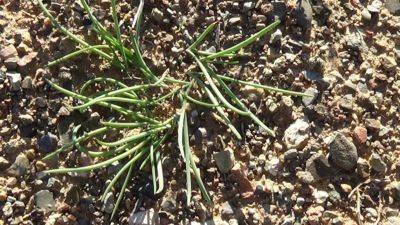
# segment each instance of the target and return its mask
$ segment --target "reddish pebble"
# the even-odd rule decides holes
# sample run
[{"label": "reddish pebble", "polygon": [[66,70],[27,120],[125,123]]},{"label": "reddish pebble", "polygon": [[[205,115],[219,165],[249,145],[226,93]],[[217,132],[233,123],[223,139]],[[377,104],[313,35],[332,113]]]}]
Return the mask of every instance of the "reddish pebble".
[{"label": "reddish pebble", "polygon": [[254,189],[251,182],[248,180],[247,175],[245,172],[247,169],[243,166],[238,163],[234,165],[234,166],[231,170],[231,172],[233,176],[234,181],[238,183],[239,185],[239,190],[242,197],[242,198],[246,199],[250,198],[254,196]]},{"label": "reddish pebble", "polygon": [[367,129],[363,127],[358,126],[358,127],[355,128],[353,132],[353,137],[354,141],[358,144],[364,144],[367,140]]}]

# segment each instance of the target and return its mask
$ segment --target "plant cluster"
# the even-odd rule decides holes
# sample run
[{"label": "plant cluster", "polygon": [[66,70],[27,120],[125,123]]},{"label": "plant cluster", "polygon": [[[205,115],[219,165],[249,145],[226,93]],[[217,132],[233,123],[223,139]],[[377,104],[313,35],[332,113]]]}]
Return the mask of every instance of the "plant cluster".
[{"label": "plant cluster", "polygon": [[[84,53],[96,54],[120,69],[128,76],[132,76],[132,68],[140,69],[143,79],[137,84],[129,86],[111,77],[97,77],[88,81],[80,88],[79,92],[72,92],[47,79],[48,84],[54,89],[77,100],[79,104],[70,108],[83,111],[95,105],[104,107],[120,115],[109,121],[101,121],[97,129],[87,131],[80,135],[81,126],[76,126],[72,132],[72,141],[44,157],[48,159],[71,149],[76,149],[90,156],[98,159],[97,163],[87,166],[75,168],[61,168],[48,170],[47,173],[62,173],[88,171],[106,167],[116,162],[123,163],[123,167],[118,171],[107,186],[101,199],[104,200],[107,193],[116,188],[118,179],[124,179],[112,215],[114,216],[121,201],[125,190],[135,170],[150,167],[153,181],[154,193],[160,193],[164,188],[162,161],[163,146],[170,136],[177,130],[177,139],[179,150],[186,167],[187,205],[191,202],[192,174],[201,192],[203,197],[208,203],[212,201],[201,178],[200,172],[194,161],[189,141],[189,134],[187,110],[191,104],[209,108],[215,111],[237,139],[241,140],[241,135],[229,118],[228,111],[250,119],[271,136],[275,136],[274,131],[264,124],[264,122],[248,109],[231,89],[229,83],[250,86],[287,95],[300,96],[306,96],[306,94],[241,80],[218,74],[213,64],[228,64],[235,63],[237,58],[243,56],[238,52],[275,28],[281,21],[276,21],[243,41],[229,48],[213,53],[199,50],[198,47],[215,27],[216,23],[210,24],[186,51],[191,56],[199,71],[188,71],[185,80],[176,79],[169,76],[168,70],[161,76],[155,75],[142,57],[139,46],[143,4],[142,0],[133,21],[133,25],[136,32],[129,31],[130,46],[124,45],[116,8],[116,0],[111,0],[111,10],[114,31],[107,30],[96,18],[86,0],[79,0],[91,21],[93,29],[102,41],[102,45],[92,45],[86,42],[61,25],[52,15],[41,1],[37,0],[39,5],[45,14],[56,28],[78,44],[80,49],[54,61],[50,62],[47,66],[53,66]],[[180,101],[180,109],[168,119],[159,118],[152,113],[153,107],[161,103],[170,102],[177,97]],[[107,137],[107,132],[118,130],[125,135],[115,141],[100,140],[100,137]],[[90,85],[105,84],[108,88],[99,93],[89,94]],[[156,98],[147,98],[149,92],[169,90],[166,94]],[[210,102],[205,102],[192,97],[195,90],[208,98]],[[91,140],[95,142],[100,151],[94,151],[84,146]]]}]

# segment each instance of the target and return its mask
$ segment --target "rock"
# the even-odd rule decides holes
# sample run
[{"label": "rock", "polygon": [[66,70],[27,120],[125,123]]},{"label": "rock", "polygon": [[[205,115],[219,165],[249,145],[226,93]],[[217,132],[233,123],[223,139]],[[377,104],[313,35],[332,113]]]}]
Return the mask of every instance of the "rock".
[{"label": "rock", "polygon": [[308,184],[312,184],[315,180],[313,175],[308,171],[298,171],[296,174],[297,177],[301,183]]},{"label": "rock", "polygon": [[157,8],[153,8],[152,13],[151,13],[154,20],[160,23],[163,21],[164,17],[164,13]]},{"label": "rock", "polygon": [[32,64],[36,59],[38,53],[36,52],[31,52],[19,59],[17,63],[19,68],[18,71],[26,71],[30,68]]},{"label": "rock", "polygon": [[235,160],[233,151],[231,149],[227,149],[221,152],[214,153],[214,158],[216,162],[218,168],[221,172],[222,173],[228,173],[232,168],[234,166]]},{"label": "rock", "polygon": [[13,215],[13,211],[12,204],[10,202],[6,202],[4,206],[2,207],[3,215],[6,218],[11,217]]},{"label": "rock", "polygon": [[173,213],[176,212],[177,208],[177,203],[174,197],[172,196],[167,196],[169,197],[164,197],[164,198],[161,204],[161,210],[169,213]]},{"label": "rock", "polygon": [[114,208],[115,200],[114,196],[112,192],[109,192],[105,197],[102,210],[107,213],[111,214]]},{"label": "rock", "polygon": [[32,89],[33,87],[33,82],[31,77],[30,76],[26,76],[23,80],[21,85],[23,89]]},{"label": "rock", "polygon": [[342,96],[339,100],[339,104],[340,108],[344,109],[345,110],[352,111],[353,109],[354,102],[353,98],[351,94],[347,94],[349,95]]},{"label": "rock", "polygon": [[310,157],[306,162],[306,171],[310,172],[314,179],[315,180],[329,178],[334,174],[334,170],[329,163],[329,162],[326,158],[326,157],[319,153],[316,153]]},{"label": "rock", "polygon": [[304,96],[302,97],[302,101],[305,106],[309,106],[310,105],[314,102],[317,97],[319,93],[320,92],[316,89],[311,87],[307,89],[305,89],[307,90],[303,93],[311,96]]},{"label": "rock", "polygon": [[285,130],[284,136],[284,140],[286,145],[288,149],[293,148],[299,149],[305,145],[309,137],[309,132],[310,124],[305,121],[301,119],[298,119]]},{"label": "rock", "polygon": [[370,5],[367,6],[368,11],[372,13],[379,13],[382,6],[382,2],[379,0],[373,0]]},{"label": "rock", "polygon": [[231,170],[233,180],[239,184],[239,190],[241,194],[242,197],[246,199],[254,196],[254,189],[251,182],[248,180],[246,172],[247,170],[248,169],[244,166],[238,163],[237,162]]},{"label": "rock", "polygon": [[395,72],[397,67],[396,59],[394,57],[386,55],[382,55],[379,57],[381,64],[382,68],[387,71],[390,72]]},{"label": "rock", "polygon": [[363,127],[359,126],[357,126],[353,131],[352,137],[353,135],[353,140],[354,140],[356,144],[362,145],[362,144],[366,143],[367,139],[367,129]]},{"label": "rock", "polygon": [[53,197],[53,193],[47,190],[42,190],[35,193],[34,198],[34,200],[35,206],[41,209],[48,211],[54,211],[56,202]]},{"label": "rock", "polygon": [[284,154],[284,159],[287,160],[295,159],[297,157],[298,153],[299,152],[295,149],[291,149],[287,150]]},{"label": "rock", "polygon": [[44,153],[48,153],[53,151],[57,148],[57,144],[58,140],[57,136],[56,136],[49,132],[49,133],[41,137],[39,141],[38,142],[38,147],[40,152]]},{"label": "rock", "polygon": [[363,46],[367,46],[366,45],[363,39],[363,38],[360,34],[356,32],[353,32],[349,34],[345,36],[344,35],[345,46],[349,48],[350,50],[359,51],[365,47]]},{"label": "rock", "polygon": [[294,14],[297,20],[297,22],[301,27],[305,28],[309,28],[311,27],[312,17],[312,8],[310,2],[307,0],[299,0],[297,4],[296,9],[294,12]]},{"label": "rock", "polygon": [[47,188],[52,190],[55,191],[60,191],[62,187],[62,184],[57,178],[51,177],[48,180],[48,182],[46,186]]},{"label": "rock", "polygon": [[359,158],[357,162],[357,167],[356,171],[359,177],[360,176],[361,178],[365,178],[369,177],[370,169],[370,167],[367,161],[367,160],[360,158]]},{"label": "rock", "polygon": [[45,99],[42,97],[38,97],[35,99],[35,103],[37,107],[43,108],[47,106],[47,102],[46,99]]},{"label": "rock", "polygon": [[374,119],[366,119],[365,122],[366,127],[374,130],[380,130],[381,126],[381,124],[380,120]]},{"label": "rock", "polygon": [[16,158],[14,163],[8,168],[7,173],[11,176],[15,176],[15,177],[24,175],[29,171],[30,167],[29,159],[27,158],[25,154],[21,153]]},{"label": "rock", "polygon": [[222,208],[221,211],[221,215],[224,217],[229,217],[233,215],[234,213],[233,209],[229,202],[223,202],[221,208]]},{"label": "rock", "polygon": [[385,173],[387,169],[387,167],[385,163],[378,154],[374,153],[373,153],[370,158],[370,165],[373,170],[379,173]]},{"label": "rock", "polygon": [[386,8],[387,8],[389,12],[395,16],[400,16],[400,1],[398,0],[386,0],[385,7]]},{"label": "rock", "polygon": [[148,209],[150,210],[141,211],[134,213],[133,212],[129,219],[129,225],[157,225],[161,222],[160,221],[158,213],[155,213],[153,209]]},{"label": "rock", "polygon": [[7,197],[7,192],[2,189],[0,189],[0,202],[5,202],[6,201],[8,196]]},{"label": "rock", "polygon": [[326,201],[329,196],[328,192],[321,190],[317,190],[315,191],[314,191],[313,195],[316,200],[317,205],[318,204],[322,204]]},{"label": "rock", "polygon": [[15,45],[9,45],[6,47],[2,48],[2,50],[0,50],[0,58],[3,62],[4,61],[10,58],[14,57],[18,57],[18,53],[15,47],[13,46]]},{"label": "rock", "polygon": [[370,21],[372,16],[371,15],[371,14],[368,10],[364,8],[361,13],[362,18],[363,20],[368,22],[369,21]]},{"label": "rock", "polygon": [[270,160],[266,163],[265,170],[269,172],[272,176],[276,176],[278,174],[280,167],[280,160],[278,158],[274,158]]},{"label": "rock", "polygon": [[236,25],[240,23],[241,19],[240,17],[232,17],[234,18],[230,18],[228,21],[228,24],[232,26],[232,25]]},{"label": "rock", "polygon": [[246,12],[247,12],[254,8],[255,4],[254,2],[248,1],[250,2],[245,2],[243,5],[243,11]]},{"label": "rock", "polygon": [[66,203],[71,206],[73,206],[77,205],[80,201],[80,190],[77,186],[73,185],[69,185],[66,190],[65,193],[65,203]]},{"label": "rock", "polygon": [[340,185],[340,186],[343,192],[348,193],[349,193],[353,190],[351,186],[348,184],[343,183],[341,184]]},{"label": "rock", "polygon": [[342,133],[337,133],[329,145],[329,152],[330,156],[329,157],[336,167],[347,171],[350,171],[354,169],[357,163],[358,156],[357,149],[352,142],[347,139]]},{"label": "rock", "polygon": [[276,43],[282,39],[282,33],[280,29],[278,29],[273,33],[271,34],[270,41],[268,41],[272,44]]},{"label": "rock", "polygon": [[22,115],[21,115],[18,117],[21,123],[26,126],[27,125],[28,125],[32,124],[34,120],[32,116],[28,114],[24,114]]},{"label": "rock", "polygon": [[13,91],[19,91],[21,87],[21,82],[22,78],[20,73],[14,72],[7,72],[6,74],[8,78],[10,85],[10,90]]}]

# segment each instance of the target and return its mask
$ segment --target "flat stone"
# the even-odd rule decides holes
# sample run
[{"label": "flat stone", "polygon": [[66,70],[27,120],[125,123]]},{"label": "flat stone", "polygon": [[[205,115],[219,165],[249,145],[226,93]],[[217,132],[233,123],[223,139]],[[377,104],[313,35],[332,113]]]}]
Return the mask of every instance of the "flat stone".
[{"label": "flat stone", "polygon": [[16,177],[25,175],[29,171],[30,167],[29,159],[27,158],[25,154],[21,153],[16,158],[14,163],[8,168],[7,173],[11,176],[16,176]]},{"label": "flat stone", "polygon": [[381,126],[381,122],[379,120],[375,119],[366,119],[365,122],[366,127],[372,129],[376,130],[380,130]]},{"label": "flat stone", "polygon": [[3,62],[4,61],[11,58],[16,57],[18,57],[18,53],[16,47],[15,49],[14,45],[9,45],[5,47],[0,50],[0,58]]},{"label": "flat stone", "polygon": [[347,171],[350,171],[354,169],[357,163],[358,156],[357,149],[352,142],[347,139],[342,133],[337,133],[329,145],[329,152],[330,156],[329,157],[336,167]]},{"label": "flat stone", "polygon": [[48,211],[54,211],[56,202],[53,197],[53,193],[47,190],[42,190],[35,193],[34,198],[35,205],[39,208]]},{"label": "flat stone", "polygon": [[300,26],[304,28],[308,28],[311,27],[312,15],[313,12],[312,9],[310,2],[307,0],[299,0],[297,5],[296,7],[295,14],[294,14],[297,20],[297,22]]},{"label": "flat stone", "polygon": [[309,130],[310,126],[309,123],[301,119],[298,119],[285,130],[284,136],[284,140],[287,147],[288,148],[295,148],[297,149],[303,147],[306,143],[309,137]]},{"label": "flat stone", "polygon": [[311,96],[304,96],[302,97],[302,101],[305,106],[309,106],[310,105],[314,102],[317,97],[319,93],[320,92],[316,89],[311,87],[307,89],[305,89],[307,90],[303,93]]},{"label": "flat stone", "polygon": [[254,196],[254,189],[251,182],[250,181],[247,177],[247,174],[244,172],[248,170],[242,165],[238,163],[236,163],[232,169],[231,172],[233,176],[232,177],[236,183],[237,182],[239,185],[239,190],[241,194],[241,196],[245,199],[250,198]]},{"label": "flat stone", "polygon": [[235,160],[233,151],[231,149],[227,149],[221,152],[218,152],[214,154],[214,158],[216,162],[218,168],[221,172],[222,173],[228,173],[232,168],[234,166]]},{"label": "flat stone", "polygon": [[295,149],[291,149],[287,150],[284,154],[284,159],[287,160],[295,159],[297,157],[298,153],[299,152]]},{"label": "flat stone", "polygon": [[230,18],[228,21],[228,24],[231,25],[236,25],[240,23],[241,19],[240,17],[232,17],[234,18]]}]

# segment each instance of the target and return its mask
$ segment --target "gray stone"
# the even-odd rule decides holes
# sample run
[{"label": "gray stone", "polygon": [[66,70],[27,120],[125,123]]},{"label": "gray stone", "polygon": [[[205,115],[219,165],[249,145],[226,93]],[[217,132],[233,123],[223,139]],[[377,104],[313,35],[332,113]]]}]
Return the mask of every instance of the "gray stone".
[{"label": "gray stone", "polygon": [[287,160],[295,159],[297,157],[298,153],[299,152],[295,149],[291,149],[287,150],[284,154],[284,159]]},{"label": "gray stone", "polygon": [[343,109],[350,111],[354,110],[353,109],[354,102],[353,98],[351,94],[347,94],[349,95],[342,96],[339,100],[339,106]]},{"label": "gray stone", "polygon": [[373,170],[379,173],[383,173],[386,172],[387,168],[386,164],[385,163],[379,155],[375,153],[374,152],[371,156],[370,161],[370,165]]},{"label": "gray stone", "polygon": [[148,209],[150,210],[141,211],[134,213],[130,216],[129,221],[129,225],[157,225],[161,222],[160,221],[158,213],[155,213],[153,209]]},{"label": "gray stone", "polygon": [[308,184],[312,184],[315,180],[313,176],[310,172],[306,171],[298,171],[296,174],[297,177],[301,183]]},{"label": "gray stone", "polygon": [[312,15],[312,8],[310,2],[307,0],[299,0],[294,14],[297,20],[297,22],[301,27],[305,28],[309,28],[311,27]]},{"label": "gray stone", "polygon": [[307,89],[305,89],[307,90],[303,93],[311,96],[304,96],[302,97],[302,101],[305,106],[309,106],[310,105],[314,102],[317,97],[319,93],[317,89],[311,87]]},{"label": "gray stone", "polygon": [[282,33],[280,29],[278,29],[273,33],[271,34],[270,41],[268,41],[272,44],[276,43],[282,39]]},{"label": "gray stone", "polygon": [[230,18],[228,21],[228,24],[231,25],[235,25],[240,24],[238,23],[242,20],[241,19],[240,17],[233,17],[234,18]]},{"label": "gray stone", "polygon": [[65,202],[70,205],[72,206],[77,205],[80,201],[80,191],[79,187],[78,187],[74,185],[69,185],[71,186],[68,186],[65,192]]},{"label": "gray stone", "polygon": [[221,172],[222,173],[228,173],[232,168],[234,166],[235,160],[233,152],[231,149],[227,149],[221,152],[218,152],[214,154],[214,158],[216,162],[218,168]]},{"label": "gray stone", "polygon": [[379,13],[380,10],[382,6],[382,2],[379,0],[373,0],[370,5],[367,6],[368,11],[370,11],[372,13]]},{"label": "gray stone", "polygon": [[288,148],[298,148],[303,147],[306,143],[309,137],[309,130],[310,126],[308,122],[307,122],[302,119],[298,119],[285,130],[284,136],[284,140],[287,147]]},{"label": "gray stone", "polygon": [[32,89],[33,87],[33,82],[31,77],[30,76],[26,76],[23,80],[21,85],[23,89]]},{"label": "gray stone", "polygon": [[25,154],[21,153],[16,158],[14,163],[9,167],[7,171],[10,176],[22,176],[26,174],[29,171],[30,167],[29,159],[27,158]]},{"label": "gray stone", "polygon": [[228,217],[233,215],[234,213],[233,209],[229,202],[224,202],[223,204],[222,202],[221,212],[222,216]]},{"label": "gray stone", "polygon": [[357,150],[354,144],[350,141],[341,133],[337,133],[329,145],[329,149],[330,159],[334,164],[336,167],[347,171],[350,171],[354,169],[357,163],[358,155]]},{"label": "gray stone", "polygon": [[274,0],[272,3],[274,11],[274,15],[276,15],[279,19],[283,20],[286,15],[287,11],[287,6],[285,2],[286,1],[280,0]]},{"label": "gray stone", "polygon": [[315,191],[313,194],[314,198],[316,199],[316,203],[319,204],[321,204],[325,202],[329,196],[328,192],[321,190],[317,190],[319,191]]},{"label": "gray stone", "polygon": [[400,16],[400,1],[398,0],[386,0],[385,7],[386,8],[390,11],[389,12],[396,16]]},{"label": "gray stone", "polygon": [[57,136],[56,136],[49,132],[49,133],[41,137],[39,141],[38,140],[38,145],[39,151],[43,153],[47,153],[51,152],[56,149],[58,140]]},{"label": "gray stone", "polygon": [[35,100],[36,107],[37,106],[41,108],[45,107],[47,106],[47,102],[46,99],[45,99],[42,97],[37,97]]},{"label": "gray stone", "polygon": [[7,72],[6,74],[8,78],[10,85],[10,90],[12,91],[16,91],[20,90],[21,86],[21,82],[22,78],[20,73],[14,72]]},{"label": "gray stone", "polygon": [[109,192],[105,197],[103,205],[103,211],[107,213],[112,213],[112,212],[114,208],[115,200],[114,196],[112,192]]},{"label": "gray stone", "polygon": [[53,193],[47,190],[42,190],[35,193],[34,198],[35,206],[41,209],[48,211],[54,211],[56,202],[53,197]]},{"label": "gray stone", "polygon": [[7,218],[12,216],[13,215],[13,211],[12,204],[10,202],[6,202],[2,208],[3,214],[4,217]]},{"label": "gray stone", "polygon": [[32,116],[28,114],[24,114],[22,115],[21,115],[18,117],[21,123],[26,126],[27,125],[28,125],[32,124],[34,120]]},{"label": "gray stone", "polygon": [[46,186],[47,188],[52,190],[55,191],[60,191],[62,187],[62,183],[57,178],[51,177],[48,180],[48,182]]},{"label": "gray stone", "polygon": [[359,158],[357,162],[357,167],[356,171],[359,177],[360,176],[362,178],[367,178],[369,176],[370,170],[370,166],[367,161],[368,160],[362,159],[364,158]]},{"label": "gray stone", "polygon": [[372,129],[376,130],[380,130],[381,126],[381,122],[379,120],[375,119],[366,119],[365,122],[366,127]]}]

